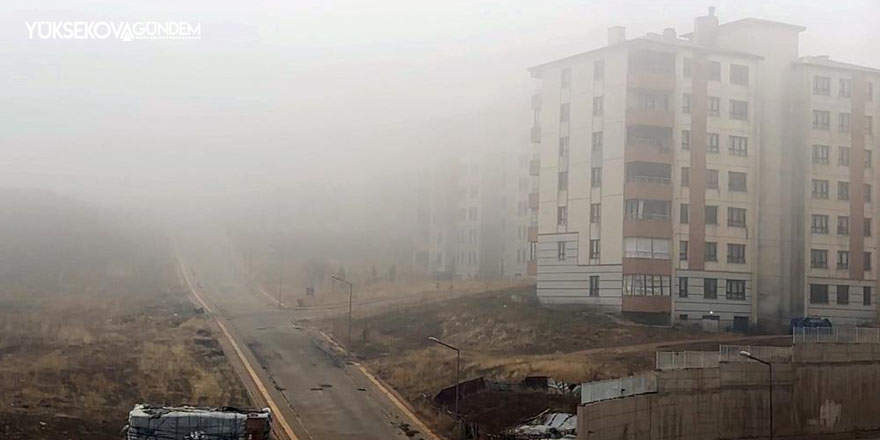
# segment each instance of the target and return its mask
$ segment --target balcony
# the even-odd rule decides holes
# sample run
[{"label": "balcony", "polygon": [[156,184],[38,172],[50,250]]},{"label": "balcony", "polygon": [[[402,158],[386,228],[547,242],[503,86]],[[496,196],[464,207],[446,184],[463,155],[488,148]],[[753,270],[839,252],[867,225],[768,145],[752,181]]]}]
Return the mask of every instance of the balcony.
[{"label": "balcony", "polygon": [[665,109],[655,109],[639,107],[632,107],[627,110],[626,120],[627,126],[650,126],[674,128],[675,112]]},{"label": "balcony", "polygon": [[673,160],[673,154],[670,146],[671,142],[665,141],[660,139],[648,137],[628,136],[625,151],[625,160],[628,162],[656,162],[671,163]]},{"label": "balcony", "polygon": [[632,89],[666,91],[674,91],[676,86],[676,78],[674,72],[633,71],[628,72],[628,87]]},{"label": "balcony", "polygon": [[626,180],[624,192],[627,199],[671,200],[673,194],[671,182],[671,166],[668,164],[652,162],[630,162],[626,164]]},{"label": "balcony", "polygon": [[539,126],[532,126],[530,132],[530,139],[532,143],[540,143],[541,141],[541,127]]},{"label": "balcony", "polygon": [[537,261],[535,260],[529,260],[527,263],[527,275],[534,276],[538,275],[537,274]]},{"label": "balcony", "polygon": [[536,159],[532,159],[529,164],[529,174],[532,176],[538,176],[540,173],[540,160]]},{"label": "balcony", "polygon": [[529,208],[532,209],[538,209],[539,203],[539,198],[538,193],[529,193]]},{"label": "balcony", "polygon": [[538,230],[537,226],[529,226],[527,231],[528,233],[528,241],[531,242],[537,242],[538,240]]}]

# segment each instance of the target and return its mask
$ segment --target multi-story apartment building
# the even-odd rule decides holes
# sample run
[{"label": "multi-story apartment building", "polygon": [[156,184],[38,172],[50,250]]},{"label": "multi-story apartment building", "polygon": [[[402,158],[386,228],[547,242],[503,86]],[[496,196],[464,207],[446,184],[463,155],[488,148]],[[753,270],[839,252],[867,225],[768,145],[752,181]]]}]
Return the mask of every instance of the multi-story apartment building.
[{"label": "multi-story apartment building", "polygon": [[528,146],[523,146],[517,151],[496,151],[472,153],[464,157],[446,158],[432,163],[423,174],[418,197],[418,220],[415,261],[419,266],[439,279],[492,279],[521,277],[526,276],[529,246],[528,237],[529,213],[527,208],[529,192],[529,165]]},{"label": "multi-story apartment building", "polygon": [[[673,29],[627,41],[623,27],[610,28],[608,46],[531,68],[532,76],[541,80],[540,104],[536,104],[533,140],[539,140],[539,191],[531,196],[538,206],[537,269],[538,295],[545,304],[590,304],[664,321],[699,321],[725,328],[744,329],[754,324],[780,325],[793,315],[818,314],[838,319],[873,319],[876,313],[871,297],[877,279],[869,263],[876,243],[870,234],[870,167],[871,117],[877,110],[865,104],[872,84],[880,84],[878,70],[834,62],[825,58],[798,58],[798,38],[804,27],[756,19],[746,19],[720,25],[713,12],[695,20],[695,31],[680,38]],[[842,148],[848,165],[831,164],[831,150]],[[828,195],[834,185],[845,199]],[[853,180],[864,180],[864,185],[846,184]]]}]

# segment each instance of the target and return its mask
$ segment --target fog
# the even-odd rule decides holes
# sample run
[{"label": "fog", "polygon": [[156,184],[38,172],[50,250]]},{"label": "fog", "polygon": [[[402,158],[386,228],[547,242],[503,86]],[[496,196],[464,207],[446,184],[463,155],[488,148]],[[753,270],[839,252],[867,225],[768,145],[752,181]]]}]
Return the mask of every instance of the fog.
[{"label": "fog", "polygon": [[[691,31],[693,17],[706,13],[705,1],[443,1],[315,1],[273,2],[189,1],[116,2],[79,0],[35,1],[6,0],[0,6],[0,121],[0,187],[47,189],[96,203],[168,211],[171,201],[194,209],[202,206],[283,211],[299,225],[330,225],[337,230],[394,230],[387,208],[408,211],[409,206],[391,205],[407,199],[413,179],[434,158],[481,150],[504,150],[528,141],[528,97],[536,85],[525,70],[530,66],[604,45],[607,27],[626,24],[630,38],[674,26],[682,33]],[[874,0],[805,3],[797,0],[715,1],[722,23],[751,16],[804,25],[801,54],[831,54],[840,61],[880,66],[880,30],[875,24],[880,5]],[[175,20],[201,23],[202,39],[194,41],[29,41],[25,22],[42,20]]]}]

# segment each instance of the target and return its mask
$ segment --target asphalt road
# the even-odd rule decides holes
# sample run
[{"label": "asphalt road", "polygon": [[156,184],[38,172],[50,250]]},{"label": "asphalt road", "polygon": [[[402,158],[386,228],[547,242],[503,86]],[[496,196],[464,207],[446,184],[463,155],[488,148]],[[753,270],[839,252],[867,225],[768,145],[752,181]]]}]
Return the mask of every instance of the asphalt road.
[{"label": "asphalt road", "polygon": [[[179,257],[188,275],[208,301],[232,327],[237,339],[249,348],[266,388],[271,390],[282,413],[300,440],[308,439],[325,440],[343,439],[386,440],[407,437],[400,424],[416,425],[391,399],[385,392],[371,382],[358,367],[327,350],[319,335],[306,325],[313,316],[309,310],[280,310],[263,294],[257,291],[243,271],[241,261],[221,235],[202,232],[177,235],[176,244]],[[432,438],[421,432],[413,438]],[[285,402],[278,402],[278,395]]]}]

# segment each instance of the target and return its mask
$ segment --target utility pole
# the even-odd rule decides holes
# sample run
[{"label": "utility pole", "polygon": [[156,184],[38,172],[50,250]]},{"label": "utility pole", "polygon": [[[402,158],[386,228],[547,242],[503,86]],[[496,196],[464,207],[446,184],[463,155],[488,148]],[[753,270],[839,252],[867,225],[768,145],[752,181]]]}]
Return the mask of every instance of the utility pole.
[{"label": "utility pole", "polygon": [[343,283],[347,285],[349,290],[349,299],[348,322],[348,350],[351,354],[352,346],[352,294],[353,284],[343,279],[336,276],[335,274],[330,277],[335,280]]},{"label": "utility pole", "polygon": [[438,344],[455,351],[457,359],[456,360],[456,373],[455,396],[455,407],[454,414],[456,423],[458,423],[459,415],[459,398],[460,392],[459,388],[460,384],[460,375],[461,371],[460,364],[460,349],[442,341],[435,337],[429,337],[428,340]]},{"label": "utility pole", "polygon": [[769,367],[769,417],[770,431],[769,436],[770,440],[774,440],[774,428],[773,405],[773,367],[771,362],[763,360],[753,356],[749,351],[740,351],[739,355],[763,364]]}]

